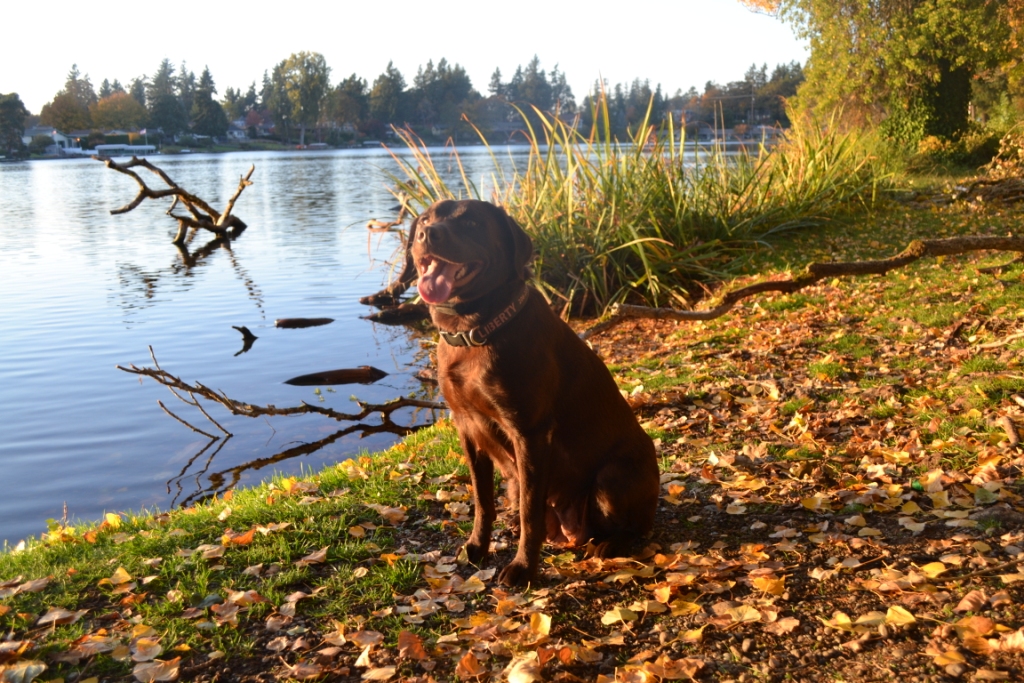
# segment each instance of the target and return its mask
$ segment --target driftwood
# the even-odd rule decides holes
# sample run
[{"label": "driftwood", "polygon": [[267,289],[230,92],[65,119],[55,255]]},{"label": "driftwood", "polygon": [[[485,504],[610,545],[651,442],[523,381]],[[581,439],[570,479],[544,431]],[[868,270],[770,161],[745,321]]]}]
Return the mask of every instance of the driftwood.
[{"label": "driftwood", "polygon": [[[111,210],[112,215],[127,213],[141,204],[144,199],[158,199],[173,197],[173,202],[166,213],[178,221],[179,229],[173,241],[176,245],[184,244],[189,230],[205,229],[220,236],[229,235],[237,235],[246,229],[246,223],[232,213],[234,206],[244,189],[252,183],[250,179],[255,169],[254,165],[250,167],[248,173],[240,179],[238,187],[227,203],[223,212],[218,212],[204,200],[182,188],[162,169],[143,158],[134,157],[127,163],[118,163],[109,157],[94,155],[92,158],[102,162],[109,168],[133,178],[139,186],[139,192],[133,200],[120,208]],[[148,186],[141,176],[132,169],[138,167],[143,167],[156,175],[169,187],[155,190]],[[190,215],[177,214],[173,211],[180,202]]]},{"label": "driftwood", "polygon": [[299,329],[326,325],[335,321],[331,318],[283,318],[275,320],[275,327],[286,329]]},{"label": "driftwood", "polygon": [[[182,481],[189,473],[195,476],[198,491],[179,501],[182,506],[233,487],[245,471],[256,470],[284,460],[313,453],[347,435],[357,433],[363,436],[380,433],[389,433],[404,437],[433,423],[405,425],[394,422],[391,416],[397,410],[409,407],[428,410],[444,410],[448,407],[443,403],[403,397],[383,404],[373,404],[357,401],[361,411],[350,414],[304,403],[295,407],[258,406],[235,400],[200,383],[190,384],[162,369],[150,347],[151,356],[155,367],[117,366],[122,371],[150,378],[168,388],[176,398],[199,411],[222,435],[212,434],[195,426],[173,412],[159,400],[160,408],[174,419],[209,440],[188,461],[177,476],[166,482],[170,494],[172,483],[177,489],[175,503],[184,493]],[[218,404],[233,414],[252,418],[306,414],[319,414],[336,420],[354,423],[318,440],[290,447],[269,457],[261,458],[217,472],[208,473],[214,459],[233,435],[211,416],[204,408],[200,398]],[[189,472],[193,465],[209,452],[199,472]],[[380,423],[368,424],[361,421],[376,413],[380,415]],[[211,485],[205,488],[199,480],[205,474]]]},{"label": "driftwood", "polygon": [[[383,404],[373,404],[357,401],[361,410],[357,413],[344,413],[330,408],[312,405],[303,402],[298,406],[280,408],[273,405],[260,406],[232,399],[224,393],[209,388],[200,383],[190,384],[160,368],[151,347],[150,350],[155,367],[138,367],[131,363],[128,367],[117,365],[117,369],[132,374],[148,377],[169,388],[176,397],[190,405],[201,408],[198,397],[221,405],[234,415],[254,418],[268,416],[284,416],[306,414],[318,414],[339,421],[358,422],[375,413],[379,413],[382,421],[407,434],[419,428],[405,427],[392,422],[391,415],[395,410],[408,407],[442,410],[448,407],[443,403],[402,397]],[[192,400],[185,400],[177,391],[185,392]],[[210,419],[206,411],[201,411]]]},{"label": "driftwood", "polygon": [[288,379],[283,383],[295,386],[322,386],[357,383],[364,384],[374,383],[389,374],[372,366],[364,366],[356,368],[340,369],[308,374]]},{"label": "driftwood", "polygon": [[892,270],[903,267],[926,256],[939,257],[984,250],[1010,251],[1024,254],[1024,237],[966,236],[944,239],[912,241],[900,254],[887,259],[850,262],[813,263],[808,265],[804,272],[788,280],[762,282],[726,292],[714,307],[701,311],[688,311],[670,308],[659,308],[622,304],[613,305],[609,318],[581,332],[580,337],[584,340],[616,326],[629,318],[638,318],[687,321],[708,321],[722,316],[730,311],[742,300],[758,294],[773,292],[790,294],[812,285],[826,278],[856,275],[884,275]]}]

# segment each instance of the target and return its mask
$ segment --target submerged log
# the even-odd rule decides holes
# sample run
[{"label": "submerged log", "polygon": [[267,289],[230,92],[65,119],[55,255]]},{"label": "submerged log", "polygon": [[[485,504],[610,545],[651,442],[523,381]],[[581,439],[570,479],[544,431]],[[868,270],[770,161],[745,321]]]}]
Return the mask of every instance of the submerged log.
[{"label": "submerged log", "polygon": [[326,325],[335,321],[331,318],[284,318],[275,320],[275,327],[285,329],[298,329]]},{"label": "submerged log", "polygon": [[371,366],[361,366],[357,368],[332,370],[308,374],[292,378],[283,383],[296,386],[319,386],[357,383],[366,384],[371,384],[387,376],[387,373]]}]

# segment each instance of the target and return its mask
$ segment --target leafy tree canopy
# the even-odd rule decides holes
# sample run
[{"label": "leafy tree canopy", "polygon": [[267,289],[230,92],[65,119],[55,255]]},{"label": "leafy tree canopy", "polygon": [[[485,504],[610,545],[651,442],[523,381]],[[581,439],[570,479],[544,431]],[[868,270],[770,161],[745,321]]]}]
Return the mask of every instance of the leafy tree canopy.
[{"label": "leafy tree canopy", "polygon": [[93,123],[97,128],[106,129],[137,130],[145,125],[149,117],[149,112],[130,95],[121,90],[103,98],[90,108]]},{"label": "leafy tree canopy", "polygon": [[739,0],[752,9],[776,14],[793,25],[799,35],[809,40],[811,52],[806,71],[807,83],[800,89],[799,106],[804,109],[843,106],[847,115],[862,121],[913,119],[922,133],[954,138],[967,130],[972,90],[980,81],[1002,78],[1022,95],[1021,30],[1024,23],[1024,0]]}]

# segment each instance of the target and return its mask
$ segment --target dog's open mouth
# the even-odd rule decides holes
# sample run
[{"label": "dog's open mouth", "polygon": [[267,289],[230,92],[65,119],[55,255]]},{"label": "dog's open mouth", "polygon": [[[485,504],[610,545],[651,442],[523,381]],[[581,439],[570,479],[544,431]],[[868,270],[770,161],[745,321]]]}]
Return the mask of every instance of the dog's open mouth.
[{"label": "dog's open mouth", "polygon": [[454,290],[468,283],[480,271],[482,263],[478,262],[473,262],[461,264],[449,262],[432,255],[426,255],[417,262],[417,269],[419,273],[418,291],[425,302],[434,305],[443,303],[451,297]]}]

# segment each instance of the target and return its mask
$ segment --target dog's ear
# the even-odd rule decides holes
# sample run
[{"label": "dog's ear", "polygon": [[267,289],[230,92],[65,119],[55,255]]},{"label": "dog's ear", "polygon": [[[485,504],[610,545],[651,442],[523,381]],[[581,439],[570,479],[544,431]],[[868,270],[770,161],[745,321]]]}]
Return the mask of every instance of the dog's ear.
[{"label": "dog's ear", "polygon": [[512,259],[516,273],[522,276],[526,280],[526,267],[532,259],[534,254],[532,242],[529,236],[521,226],[510,216],[503,210],[502,210],[511,238],[513,248],[512,255]]}]

